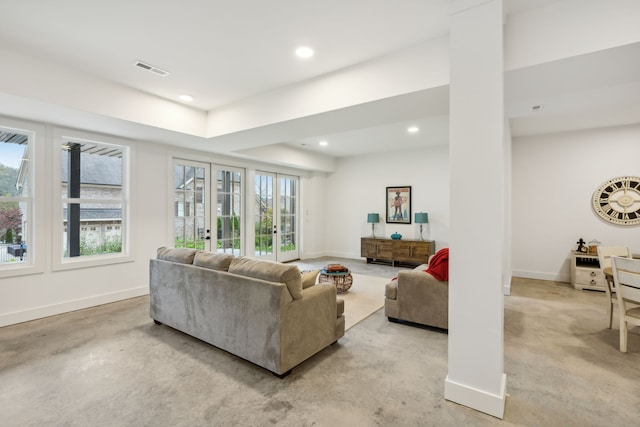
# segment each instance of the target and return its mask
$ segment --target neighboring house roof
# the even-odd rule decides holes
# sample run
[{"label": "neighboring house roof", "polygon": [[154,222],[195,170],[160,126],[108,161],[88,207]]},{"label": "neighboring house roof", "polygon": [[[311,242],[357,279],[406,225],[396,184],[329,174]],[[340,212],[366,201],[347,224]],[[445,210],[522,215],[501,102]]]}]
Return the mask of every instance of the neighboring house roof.
[{"label": "neighboring house roof", "polygon": [[[81,184],[104,185],[122,186],[122,158],[118,156],[101,155],[81,152]],[[61,180],[64,184],[68,182],[68,163],[67,152],[63,151],[61,154]],[[23,159],[19,171],[16,186],[18,189],[22,187],[27,176],[28,166],[28,162]],[[24,145],[27,141],[26,135],[2,133],[3,139],[13,137],[12,141]]]},{"label": "neighboring house roof", "polygon": [[[81,155],[81,184],[106,185],[111,185],[122,186],[122,158],[99,155],[83,152]],[[61,152],[61,178],[62,182],[68,182],[68,167],[67,152]]]}]

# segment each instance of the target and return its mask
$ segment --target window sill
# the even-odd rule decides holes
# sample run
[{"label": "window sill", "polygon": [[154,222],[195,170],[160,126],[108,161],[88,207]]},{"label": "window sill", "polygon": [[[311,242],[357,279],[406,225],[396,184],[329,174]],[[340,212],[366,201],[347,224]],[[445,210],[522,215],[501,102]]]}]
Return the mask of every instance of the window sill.
[{"label": "window sill", "polygon": [[90,256],[76,257],[72,259],[66,259],[60,262],[55,262],[51,269],[54,271],[60,271],[94,267],[132,262],[134,261],[133,257],[129,255],[96,255],[94,256]]},{"label": "window sill", "polygon": [[10,277],[14,277],[28,275],[38,274],[43,273],[43,269],[37,266],[30,264],[18,264],[14,265],[4,266],[0,268],[0,279]]}]

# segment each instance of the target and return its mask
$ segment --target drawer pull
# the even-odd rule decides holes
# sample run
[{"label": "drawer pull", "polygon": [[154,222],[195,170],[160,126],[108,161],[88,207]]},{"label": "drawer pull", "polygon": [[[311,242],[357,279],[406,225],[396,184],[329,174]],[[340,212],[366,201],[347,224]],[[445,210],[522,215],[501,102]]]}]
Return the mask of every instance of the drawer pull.
[{"label": "drawer pull", "polygon": [[590,283],[592,285],[596,285],[597,284],[595,280],[592,279]]},{"label": "drawer pull", "polygon": [[596,272],[593,271],[589,274],[593,277],[597,276],[596,275]]}]

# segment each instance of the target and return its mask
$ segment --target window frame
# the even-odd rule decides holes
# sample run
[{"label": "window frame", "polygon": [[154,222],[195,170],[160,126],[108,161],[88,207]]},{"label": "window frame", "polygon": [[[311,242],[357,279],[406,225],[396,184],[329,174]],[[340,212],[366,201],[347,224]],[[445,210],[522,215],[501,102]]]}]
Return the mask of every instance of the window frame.
[{"label": "window frame", "polygon": [[41,273],[44,271],[44,258],[47,238],[44,229],[44,212],[46,208],[46,203],[42,197],[43,179],[46,174],[44,163],[45,156],[41,155],[45,133],[45,126],[25,121],[0,116],[0,127],[5,130],[29,135],[28,161],[30,165],[27,172],[30,186],[30,193],[28,197],[1,197],[0,201],[15,202],[19,203],[26,201],[29,205],[27,220],[27,231],[22,233],[27,235],[26,241],[28,253],[27,262],[0,266],[0,279],[10,277]]},{"label": "window frame", "polygon": [[[122,263],[134,261],[132,254],[134,244],[131,239],[132,221],[132,203],[131,166],[134,162],[135,145],[132,141],[91,133],[54,127],[52,149],[52,192],[53,197],[52,216],[52,270],[56,271]],[[122,252],[118,253],[89,255],[70,257],[64,257],[64,218],[63,214],[64,206],[72,201],[78,200],[82,204],[88,204],[105,201],[87,198],[69,199],[66,194],[62,194],[61,159],[60,151],[64,142],[73,142],[95,144],[102,146],[112,147],[122,150],[122,213],[121,226]],[[116,199],[104,199],[112,202]]]}]

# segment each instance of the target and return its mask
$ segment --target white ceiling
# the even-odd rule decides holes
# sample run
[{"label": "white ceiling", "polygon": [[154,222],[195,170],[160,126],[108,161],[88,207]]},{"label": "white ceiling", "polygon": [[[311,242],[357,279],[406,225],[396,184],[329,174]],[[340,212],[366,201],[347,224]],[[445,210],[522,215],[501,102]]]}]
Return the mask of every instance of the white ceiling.
[{"label": "white ceiling", "polygon": [[[402,0],[392,5],[388,0],[324,0],[320,1],[288,0],[251,1],[197,0],[120,0],[100,1],[72,0],[42,1],[2,0],[2,19],[14,24],[0,26],[0,39],[18,48],[106,79],[169,99],[177,100],[178,94],[191,94],[195,99],[192,105],[206,111],[249,97],[341,69],[444,34],[448,31],[448,0]],[[162,78],[131,66],[136,59],[171,72],[170,76]],[[293,52],[300,45],[311,45],[317,53],[311,61],[298,61]]]},{"label": "white ceiling", "polygon": [[[448,29],[451,0],[307,0],[233,1],[211,0],[114,0],[99,2],[80,0],[1,0],[0,11],[4,23],[0,28],[0,40],[5,47],[72,68],[78,71],[177,102],[177,96],[184,93],[193,95],[193,107],[207,111],[359,64],[446,34]],[[505,76],[506,107],[514,136],[635,122],[640,121],[640,44],[624,47],[508,72]],[[446,144],[448,140],[448,89],[439,89],[352,108],[326,117],[333,125],[292,133],[293,139],[276,142],[339,157],[388,150],[390,140],[395,150],[432,144]],[[506,0],[507,12],[513,14],[537,7],[544,7],[560,0]],[[306,43],[316,49],[316,57],[302,62],[293,56],[294,48]],[[132,66],[137,59],[170,72],[168,77],[160,77]],[[409,125],[419,125],[420,133],[411,135],[405,131]],[[320,140],[329,140],[329,148],[317,147]],[[532,105],[543,105],[540,112],[531,111]],[[352,126],[337,125],[347,119]]]}]

